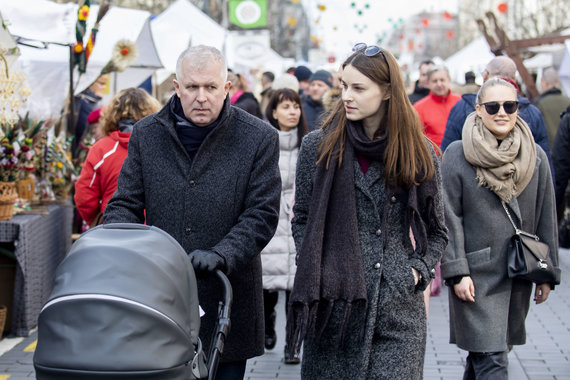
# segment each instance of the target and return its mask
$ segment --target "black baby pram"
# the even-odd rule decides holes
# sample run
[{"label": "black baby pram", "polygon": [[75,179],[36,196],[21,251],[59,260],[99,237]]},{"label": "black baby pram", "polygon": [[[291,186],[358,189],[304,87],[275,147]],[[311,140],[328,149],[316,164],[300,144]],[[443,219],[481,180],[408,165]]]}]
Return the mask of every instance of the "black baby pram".
[{"label": "black baby pram", "polygon": [[40,380],[65,379],[181,379],[214,378],[229,326],[229,316],[233,291],[227,278],[222,272],[216,271],[224,287],[224,300],[220,301],[217,326],[208,355],[203,353],[199,337],[200,320],[196,277],[186,253],[174,238],[158,228],[135,224],[110,224],[99,226],[83,234],[73,245],[69,253],[57,269],[54,289],[48,301],[41,310],[38,322],[38,342],[34,358],[36,378]]}]

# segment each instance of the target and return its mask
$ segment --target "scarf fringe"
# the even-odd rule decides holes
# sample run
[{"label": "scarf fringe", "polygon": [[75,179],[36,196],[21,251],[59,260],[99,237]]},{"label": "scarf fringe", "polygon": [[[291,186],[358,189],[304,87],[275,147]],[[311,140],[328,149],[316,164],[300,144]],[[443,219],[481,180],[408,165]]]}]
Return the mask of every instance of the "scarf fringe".
[{"label": "scarf fringe", "polygon": [[[303,342],[307,336],[313,332],[316,339],[320,339],[329,323],[335,303],[334,300],[327,300],[321,299],[320,302],[314,302],[311,306],[301,303],[294,303],[289,309],[287,314],[286,339],[286,349],[288,353],[292,354],[299,351]],[[366,300],[356,300],[352,302],[344,301],[344,311],[339,334],[336,343],[337,347],[345,347],[347,340],[347,334],[350,317],[353,315],[353,311],[358,305],[362,304],[364,308],[363,313],[366,314],[367,304]],[[325,306],[323,317],[319,318],[319,328],[316,330],[317,311],[319,307],[319,303]],[[358,333],[360,340],[364,337],[366,322],[359,323],[360,329]]]}]

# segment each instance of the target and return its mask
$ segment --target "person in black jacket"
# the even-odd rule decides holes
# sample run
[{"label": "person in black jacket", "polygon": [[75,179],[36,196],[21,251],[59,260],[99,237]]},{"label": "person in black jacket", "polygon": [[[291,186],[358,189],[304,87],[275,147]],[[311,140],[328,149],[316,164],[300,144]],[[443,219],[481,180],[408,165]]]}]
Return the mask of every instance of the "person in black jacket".
[{"label": "person in black jacket", "polygon": [[263,118],[261,112],[259,103],[253,93],[249,92],[247,83],[244,77],[239,73],[233,73],[232,71],[228,71],[228,80],[232,83],[229,92],[231,104],[244,110],[254,116],[259,118]]},{"label": "person in black jacket", "polygon": [[228,93],[231,84],[228,80],[225,59],[216,48],[200,45],[186,49],[179,57],[174,85],[176,93],[158,113],[145,117],[135,125],[129,141],[128,152],[118,179],[118,187],[104,213],[104,223],[144,223],[158,227],[175,238],[186,251],[197,274],[200,305],[205,312],[200,322],[200,338],[205,348],[210,347],[222,292],[220,283],[209,273],[219,269],[226,273],[233,289],[233,302],[231,314],[231,330],[226,338],[223,355],[215,379],[232,380],[243,379],[247,359],[264,354],[264,325],[261,258],[260,253],[274,235],[278,223],[281,188],[281,178],[279,170],[279,132],[267,123],[230,104]]},{"label": "person in black jacket", "polygon": [[552,154],[552,158],[555,175],[555,192],[557,215],[558,221],[561,221],[564,214],[565,206],[565,194],[569,179],[570,179],[570,105],[561,115],[561,119],[555,139]]},{"label": "person in black jacket", "polygon": [[427,75],[428,70],[435,64],[432,60],[425,60],[420,63],[419,68],[420,78],[416,81],[413,93],[412,93],[407,96],[412,104],[422,99],[428,95],[430,91],[429,87],[429,83]]}]

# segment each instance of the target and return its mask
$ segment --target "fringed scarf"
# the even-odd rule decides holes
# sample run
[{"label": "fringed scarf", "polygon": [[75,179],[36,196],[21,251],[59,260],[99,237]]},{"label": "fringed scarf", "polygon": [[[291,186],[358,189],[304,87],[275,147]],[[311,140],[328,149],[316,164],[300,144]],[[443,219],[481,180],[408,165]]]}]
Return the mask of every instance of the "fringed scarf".
[{"label": "fringed scarf", "polygon": [[[298,255],[297,270],[293,289],[290,299],[287,320],[287,349],[291,352],[298,352],[303,341],[309,332],[315,332],[317,337],[324,331],[335,304],[344,306],[344,314],[339,333],[339,344],[344,341],[348,322],[353,311],[365,317],[367,309],[367,297],[362,255],[359,242],[354,175],[354,163],[355,154],[362,155],[372,160],[383,161],[387,139],[387,135],[371,141],[365,134],[361,124],[348,121],[342,165],[338,167],[339,147],[335,147],[328,169],[325,162],[321,162],[316,169],[312,196],[302,244]],[[419,193],[414,185],[408,196],[408,204],[405,220],[405,232],[411,227],[415,235],[417,245],[416,254],[423,256],[427,248],[427,229],[418,210],[430,210],[428,219],[435,220],[438,224],[433,205],[433,200],[437,188],[435,179]],[[323,305],[324,311],[318,322],[319,330],[315,331],[318,306]],[[393,193],[399,192],[396,188]]]},{"label": "fringed scarf", "polygon": [[462,133],[462,138],[465,157],[468,162],[476,167],[477,177],[479,185],[487,188],[496,194],[503,201],[508,203],[512,197],[520,195],[532,178],[536,164],[536,148],[533,136],[527,124],[518,115],[514,127],[505,138],[499,143],[494,135],[484,125],[482,119],[474,112],[467,117]]}]

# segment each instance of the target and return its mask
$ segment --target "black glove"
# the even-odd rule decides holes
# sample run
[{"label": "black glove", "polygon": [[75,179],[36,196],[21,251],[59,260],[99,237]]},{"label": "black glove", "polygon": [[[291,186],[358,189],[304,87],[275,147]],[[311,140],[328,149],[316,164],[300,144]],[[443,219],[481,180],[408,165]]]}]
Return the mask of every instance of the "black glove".
[{"label": "black glove", "polygon": [[197,271],[206,272],[212,272],[218,269],[224,270],[225,264],[225,259],[220,255],[215,252],[211,251],[203,250],[195,250],[189,254],[189,257],[194,269]]}]

